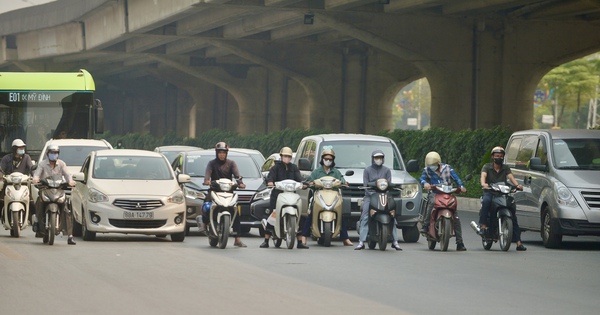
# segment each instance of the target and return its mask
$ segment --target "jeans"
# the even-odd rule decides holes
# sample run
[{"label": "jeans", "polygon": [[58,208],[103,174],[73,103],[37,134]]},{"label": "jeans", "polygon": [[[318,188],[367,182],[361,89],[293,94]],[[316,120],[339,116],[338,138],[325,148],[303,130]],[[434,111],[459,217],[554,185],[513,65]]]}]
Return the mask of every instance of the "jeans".
[{"label": "jeans", "polygon": [[[362,211],[360,221],[360,229],[359,242],[366,242],[369,229],[368,226],[370,202],[370,196],[365,196],[363,199]],[[392,229],[392,237],[394,242],[398,242],[398,237],[396,225],[396,221],[394,218],[394,223]]]}]

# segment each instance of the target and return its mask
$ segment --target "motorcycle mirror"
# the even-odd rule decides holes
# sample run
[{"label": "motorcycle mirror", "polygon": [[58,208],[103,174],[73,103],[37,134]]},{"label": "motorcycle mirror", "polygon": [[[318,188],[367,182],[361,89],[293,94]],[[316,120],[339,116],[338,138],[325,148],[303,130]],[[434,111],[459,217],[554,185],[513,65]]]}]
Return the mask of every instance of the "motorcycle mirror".
[{"label": "motorcycle mirror", "polygon": [[345,176],[352,176],[354,175],[354,171],[352,170],[348,170],[345,174]]}]

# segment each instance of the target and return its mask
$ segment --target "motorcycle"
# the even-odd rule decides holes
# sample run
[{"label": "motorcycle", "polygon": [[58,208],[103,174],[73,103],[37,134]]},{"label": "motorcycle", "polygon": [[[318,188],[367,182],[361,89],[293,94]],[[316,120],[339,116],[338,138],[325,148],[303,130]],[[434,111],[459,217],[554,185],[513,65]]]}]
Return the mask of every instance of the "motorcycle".
[{"label": "motorcycle", "polygon": [[67,182],[62,175],[56,174],[40,180],[40,184],[36,185],[39,190],[39,194],[44,206],[43,217],[41,218],[44,225],[44,230],[45,234],[43,238],[43,242],[53,246],[56,234],[57,235],[62,231],[62,215],[61,207],[66,211],[66,194],[65,189],[68,183]]},{"label": "motorcycle", "polygon": [[[374,189],[375,193],[370,196],[369,207],[367,242],[369,249],[375,249],[378,242],[381,251],[386,250],[388,239],[392,231],[391,229],[395,228],[395,219],[396,203],[394,198],[391,194],[392,190],[403,190],[399,187],[391,185],[386,179],[382,178],[370,183],[365,187],[358,187],[361,189]],[[359,206],[362,210],[362,205],[359,201]],[[356,229],[360,232],[360,227]],[[357,225],[361,223],[359,221]]]},{"label": "motorcycle", "polygon": [[436,192],[434,195],[434,205],[430,217],[430,221],[428,233],[421,233],[427,238],[429,250],[433,250],[435,247],[437,242],[439,242],[442,251],[447,251],[449,244],[450,238],[454,236],[454,224],[457,208],[457,199],[454,195],[459,189],[446,184],[439,184],[437,185],[431,185],[432,189]]},{"label": "motorcycle", "polygon": [[4,200],[4,205],[2,211],[2,223],[6,230],[10,230],[10,235],[18,238],[20,235],[20,231],[26,228],[28,224],[29,210],[30,203],[29,176],[18,172],[14,172],[3,176],[4,182],[6,185]]},{"label": "motorcycle", "polygon": [[288,249],[293,249],[295,244],[297,227],[299,225],[300,217],[299,213],[302,208],[302,201],[296,191],[303,188],[303,184],[290,179],[276,182],[274,188],[282,191],[277,198],[274,218],[273,230],[269,231],[274,241],[276,248],[280,247],[284,239],[285,239]]},{"label": "motorcycle", "polygon": [[339,235],[341,227],[342,213],[342,197],[341,192],[333,189],[342,187],[342,181],[331,176],[325,176],[314,180],[313,186],[316,190],[312,199],[313,204],[312,225],[312,232],[314,237],[319,238],[319,242],[328,248],[331,244],[331,240]]},{"label": "motorcycle", "polygon": [[[226,247],[231,229],[234,221],[239,212],[237,208],[238,195],[234,192],[238,185],[231,180],[223,178],[210,183],[211,190],[210,192],[212,200],[209,212],[202,215],[209,215],[210,220],[208,226],[207,234],[209,241],[211,247],[218,247],[223,250]],[[200,221],[198,226],[201,226],[200,216],[196,219]]]},{"label": "motorcycle", "polygon": [[482,237],[482,244],[484,249],[489,250],[492,246],[494,242],[498,242],[503,251],[508,251],[511,245],[513,234],[513,229],[512,214],[515,208],[515,203],[514,198],[509,194],[516,192],[516,187],[514,186],[503,183],[494,183],[490,185],[490,189],[493,193],[492,206],[488,214],[488,221],[489,223],[487,231],[484,235],[480,235],[480,226],[474,221],[470,222],[471,227]]}]

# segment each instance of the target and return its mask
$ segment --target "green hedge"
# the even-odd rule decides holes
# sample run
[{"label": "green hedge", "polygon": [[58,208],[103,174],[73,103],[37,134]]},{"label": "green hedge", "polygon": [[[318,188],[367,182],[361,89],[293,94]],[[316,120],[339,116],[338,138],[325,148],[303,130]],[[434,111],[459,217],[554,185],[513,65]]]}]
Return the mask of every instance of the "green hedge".
[{"label": "green hedge", "polygon": [[[468,196],[474,197],[480,195],[479,176],[482,165],[490,160],[490,150],[497,145],[505,146],[511,134],[510,129],[499,127],[493,129],[462,130],[457,132],[446,129],[436,128],[425,130],[405,130],[383,131],[376,134],[391,138],[398,146],[405,160],[416,159],[419,163],[420,167],[424,167],[424,159],[426,154],[431,151],[437,151],[441,156],[443,162],[452,165],[462,179],[468,174],[473,174],[473,179],[467,183]],[[118,140],[122,140],[125,147],[138,149],[153,150],[156,146],[175,145],[187,145],[205,148],[212,148],[218,141],[225,141],[232,147],[257,149],[262,152],[265,157],[280,150],[284,146],[288,146],[295,150],[303,137],[310,135],[331,132],[327,130],[294,130],[286,129],[281,131],[268,133],[256,133],[241,135],[233,131],[213,129],[205,132],[198,138],[185,138],[172,132],[158,138],[147,134],[129,133],[125,135],[114,135],[108,132],[101,136],[114,145]],[[420,173],[412,175],[418,178]]]}]

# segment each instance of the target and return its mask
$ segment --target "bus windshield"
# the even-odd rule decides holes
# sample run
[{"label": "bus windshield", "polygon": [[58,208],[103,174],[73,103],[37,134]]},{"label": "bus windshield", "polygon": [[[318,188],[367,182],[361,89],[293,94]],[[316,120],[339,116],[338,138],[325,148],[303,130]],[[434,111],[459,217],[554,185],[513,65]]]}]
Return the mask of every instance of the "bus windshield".
[{"label": "bus windshield", "polygon": [[97,118],[96,105],[94,101],[94,83],[89,73],[84,71],[73,73],[0,73],[0,154],[4,155],[11,151],[11,144],[14,139],[22,139],[27,145],[26,152],[36,159],[41,152],[47,140],[54,138],[78,138],[83,139],[93,137],[95,131],[102,128],[94,128]]}]

